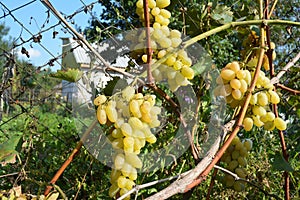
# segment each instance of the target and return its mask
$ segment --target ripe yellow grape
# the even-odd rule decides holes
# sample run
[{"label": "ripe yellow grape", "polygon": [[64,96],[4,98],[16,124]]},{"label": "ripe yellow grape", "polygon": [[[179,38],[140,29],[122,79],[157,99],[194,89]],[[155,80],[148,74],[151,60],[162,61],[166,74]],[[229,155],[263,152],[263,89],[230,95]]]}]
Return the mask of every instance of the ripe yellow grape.
[{"label": "ripe yellow grape", "polygon": [[165,18],[170,18],[171,16],[171,15],[170,11],[169,11],[165,9],[161,9],[160,11],[160,15],[161,15]]},{"label": "ripe yellow grape", "polygon": [[133,147],[134,145],[134,138],[132,137],[125,137],[123,140],[124,147]]},{"label": "ripe yellow grape", "polygon": [[234,89],[240,89],[241,87],[241,82],[237,79],[234,79],[230,80],[230,86]]},{"label": "ripe yellow grape", "polygon": [[[152,9],[151,12],[152,15],[155,16],[160,14],[160,9],[157,7],[156,7]],[[155,27],[153,23],[153,28],[155,28]]]},{"label": "ripe yellow grape", "polygon": [[129,104],[129,109],[132,114],[136,117],[140,118],[141,117],[141,113],[139,108],[139,104],[138,100],[131,100]]},{"label": "ripe yellow grape", "polygon": [[107,120],[107,118],[105,110],[103,109],[99,106],[97,109],[97,118],[99,122],[99,123],[103,125],[104,124],[106,124]]},{"label": "ripe yellow grape", "polygon": [[227,80],[231,80],[235,78],[235,72],[230,69],[224,69],[220,72],[222,73],[220,74],[223,79]]},{"label": "ripe yellow grape", "polygon": [[172,42],[171,39],[164,37],[160,37],[159,41],[158,42],[162,48],[167,48],[172,46]]},{"label": "ripe yellow grape", "polygon": [[152,9],[156,7],[156,3],[155,0],[149,0],[148,3],[148,7]]},{"label": "ripe yellow grape", "polygon": [[235,73],[239,71],[240,70],[240,66],[238,62],[234,61],[235,62],[230,63],[225,66],[225,68],[228,68],[235,72]]},{"label": "ripe yellow grape", "polygon": [[170,37],[173,38],[181,38],[181,32],[177,30],[171,30],[170,33]]},{"label": "ripe yellow grape", "polygon": [[117,184],[119,188],[125,188],[127,181],[126,177],[124,176],[120,176],[117,181]]},{"label": "ripe yellow grape", "polygon": [[116,155],[114,161],[114,165],[115,169],[120,170],[123,166],[125,162],[125,158],[124,154],[119,153],[119,154]]},{"label": "ripe yellow grape", "polygon": [[240,100],[242,97],[242,92],[240,90],[236,89],[232,91],[232,97],[237,100]]},{"label": "ripe yellow grape", "polygon": [[251,130],[253,126],[253,122],[252,118],[248,117],[246,117],[243,121],[243,125],[245,130],[248,131],[250,131]]},{"label": "ripe yellow grape", "polygon": [[156,0],[156,6],[160,8],[164,8],[170,5],[170,0]]},{"label": "ripe yellow grape", "polygon": [[240,70],[236,72],[236,77],[241,80],[246,78],[246,72],[244,70]]},{"label": "ripe yellow grape", "polygon": [[137,168],[141,168],[142,166],[142,162],[138,156],[136,154],[132,153],[126,153],[125,156],[126,162],[133,166],[133,167]]},{"label": "ripe yellow grape", "polygon": [[266,113],[266,112],[265,108],[261,106],[255,106],[257,105],[253,106],[252,110],[253,114],[260,116],[264,116]]},{"label": "ripe yellow grape", "polygon": [[278,104],[280,102],[280,98],[277,93],[271,90],[269,90],[268,93],[270,96],[270,102],[273,104]]},{"label": "ripe yellow grape", "polygon": [[250,99],[250,102],[248,102],[252,105],[254,105],[258,102],[257,101],[258,94],[256,93],[252,95]]},{"label": "ripe yellow grape", "polygon": [[275,114],[272,112],[267,112],[265,116],[267,121],[273,121],[275,118]]},{"label": "ripe yellow grape", "polygon": [[239,80],[241,84],[240,90],[243,94],[244,93],[247,91],[248,87],[247,83],[244,79],[240,79],[242,80]]},{"label": "ripe yellow grape", "polygon": [[165,65],[172,66],[176,61],[176,57],[172,55],[168,57],[165,63],[167,64]]},{"label": "ripe yellow grape", "polygon": [[194,70],[192,68],[185,66],[183,66],[181,70],[181,74],[188,79],[193,79],[194,77]]},{"label": "ripe yellow grape", "polygon": [[260,120],[260,116],[257,116],[253,115],[252,117],[254,125],[258,127],[260,127],[264,125],[264,123]]},{"label": "ripe yellow grape", "polygon": [[155,135],[151,134],[152,135],[147,136],[146,141],[150,143],[151,144],[155,143],[157,141],[157,137],[156,139]]},{"label": "ripe yellow grape", "polygon": [[160,50],[157,55],[157,57],[158,59],[163,58],[166,54],[166,50]]},{"label": "ripe yellow grape", "polygon": [[105,95],[101,95],[97,96],[94,100],[94,105],[97,106],[98,106],[106,102],[107,99]]},{"label": "ripe yellow grape", "polygon": [[268,103],[269,103],[267,94],[264,92],[259,92],[257,97],[257,101],[259,105],[264,106],[268,105]]},{"label": "ripe yellow grape", "polygon": [[274,124],[277,129],[283,131],[281,130],[286,130],[287,126],[286,122],[282,119],[278,117],[274,119]]},{"label": "ripe yellow grape", "polygon": [[138,130],[143,128],[143,124],[139,118],[135,117],[130,117],[128,121],[128,122],[130,125],[132,129],[137,130]]},{"label": "ripe yellow grape", "polygon": [[179,38],[171,38],[172,45],[171,46],[175,48],[179,46],[181,44],[182,40]]},{"label": "ripe yellow grape", "polygon": [[138,0],[136,4],[136,7],[139,8],[143,8],[143,0]]},{"label": "ripe yellow grape", "polygon": [[123,123],[120,128],[121,128],[122,134],[127,137],[132,136],[132,128],[129,123]]},{"label": "ripe yellow grape", "polygon": [[107,105],[109,106],[106,106],[105,110],[107,117],[111,123],[112,121],[113,123],[117,121],[118,117],[118,113],[115,107],[116,106],[111,105]]}]

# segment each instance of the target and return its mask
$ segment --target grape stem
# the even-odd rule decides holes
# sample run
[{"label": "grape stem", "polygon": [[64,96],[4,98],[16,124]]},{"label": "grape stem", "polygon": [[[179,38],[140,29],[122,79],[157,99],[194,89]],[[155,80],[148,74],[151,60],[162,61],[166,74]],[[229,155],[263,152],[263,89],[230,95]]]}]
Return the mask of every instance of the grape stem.
[{"label": "grape stem", "polygon": [[145,20],[146,36],[146,44],[147,62],[146,66],[147,68],[147,72],[148,84],[152,85],[153,83],[154,85],[154,79],[152,75],[151,68],[152,54],[153,52],[151,48],[151,44],[150,29],[150,18],[148,8],[148,0],[143,0],[144,16]]}]

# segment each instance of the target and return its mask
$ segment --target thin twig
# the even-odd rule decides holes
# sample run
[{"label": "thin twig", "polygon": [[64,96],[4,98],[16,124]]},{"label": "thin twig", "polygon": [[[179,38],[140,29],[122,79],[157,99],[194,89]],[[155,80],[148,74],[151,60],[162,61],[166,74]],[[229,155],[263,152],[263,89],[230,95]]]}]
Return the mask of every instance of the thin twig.
[{"label": "thin twig", "polygon": [[162,179],[160,180],[154,181],[140,185],[137,185],[132,189],[117,199],[117,200],[121,200],[124,199],[131,194],[139,191],[140,190],[154,185],[168,181],[175,180],[173,179],[178,179],[184,177],[189,173],[192,171],[191,170],[184,172],[184,173],[167,178]]},{"label": "thin twig", "polygon": [[285,67],[280,70],[280,72],[275,76],[277,77],[273,77],[271,80],[271,83],[274,84],[279,83],[280,78],[293,66],[294,66],[296,62],[300,59],[300,51]]},{"label": "thin twig", "polygon": [[294,94],[295,95],[299,95],[300,93],[300,91],[298,90],[293,89],[279,83],[276,85],[276,86],[282,89]]}]

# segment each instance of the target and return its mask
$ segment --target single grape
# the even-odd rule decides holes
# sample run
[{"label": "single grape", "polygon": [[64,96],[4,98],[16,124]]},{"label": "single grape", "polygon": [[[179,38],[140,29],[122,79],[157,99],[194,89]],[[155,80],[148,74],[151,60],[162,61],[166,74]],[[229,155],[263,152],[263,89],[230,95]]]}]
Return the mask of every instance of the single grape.
[{"label": "single grape", "polygon": [[231,80],[235,78],[235,72],[229,69],[224,69],[220,72],[222,73],[220,74],[223,79],[227,80]]},{"label": "single grape", "polygon": [[101,108],[101,107],[100,105],[97,109],[97,118],[99,122],[99,123],[103,125],[104,124],[106,124],[107,120],[107,116],[105,110]]},{"label": "single grape", "polygon": [[160,8],[164,8],[170,5],[170,0],[156,0],[156,6]]},{"label": "single grape", "polygon": [[97,96],[94,100],[94,105],[97,106],[98,106],[106,102],[107,99],[105,95],[101,95]]},{"label": "single grape", "polygon": [[268,105],[269,101],[268,103],[268,97],[266,93],[264,92],[259,92],[257,97],[257,101],[259,105],[264,106]]},{"label": "single grape", "polygon": [[241,91],[237,89],[236,89],[231,92],[233,93],[231,93],[233,98],[237,100],[240,100],[242,98],[242,94],[243,95]]},{"label": "single grape", "polygon": [[273,104],[278,104],[280,102],[280,98],[277,93],[271,90],[269,90],[268,93],[270,96],[270,102]]},{"label": "single grape", "polygon": [[125,162],[125,158],[124,154],[118,153],[120,154],[117,154],[114,160],[114,165],[115,169],[120,170],[123,166]]},{"label": "single grape", "polygon": [[128,163],[134,167],[137,168],[141,168],[142,166],[142,162],[139,157],[135,154],[131,153],[127,153],[125,154],[126,162]]},{"label": "single grape", "polygon": [[240,66],[238,62],[234,61],[235,62],[230,63],[225,66],[225,68],[229,68],[230,69],[236,73],[236,72],[240,71]]},{"label": "single grape", "polygon": [[181,70],[182,75],[188,79],[193,79],[194,75],[194,70],[192,68],[185,66],[183,66]]},{"label": "single grape", "polygon": [[278,117],[274,119],[274,124],[277,129],[283,131],[281,130],[286,130],[287,126],[286,122],[282,119]]},{"label": "single grape", "polygon": [[123,123],[120,128],[121,128],[122,134],[127,137],[131,136],[132,134],[132,128],[129,123]]},{"label": "single grape", "polygon": [[170,18],[171,16],[171,15],[170,11],[169,11],[165,9],[161,9],[160,11],[160,15],[161,15],[165,18]]},{"label": "single grape", "polygon": [[230,85],[232,88],[237,90],[241,88],[241,82],[237,79],[234,79],[230,80]]}]

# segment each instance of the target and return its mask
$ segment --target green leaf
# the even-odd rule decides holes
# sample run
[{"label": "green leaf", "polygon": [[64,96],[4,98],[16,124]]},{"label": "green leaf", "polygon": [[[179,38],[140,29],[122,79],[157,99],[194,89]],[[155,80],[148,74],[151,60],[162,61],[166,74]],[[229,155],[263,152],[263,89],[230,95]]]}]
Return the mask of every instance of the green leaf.
[{"label": "green leaf", "polygon": [[58,78],[62,80],[65,80],[71,82],[76,82],[82,78],[83,72],[78,69],[67,68],[69,69],[65,70],[59,70],[55,73],[50,74],[51,77]]},{"label": "green leaf", "polygon": [[205,56],[201,58],[200,58],[197,63],[192,66],[191,68],[194,70],[195,76],[202,74],[206,71],[211,68],[212,65],[212,61],[210,57],[206,56]]},{"label": "green leaf", "polygon": [[127,80],[122,79],[119,77],[114,77],[112,80],[108,81],[107,85],[106,86],[103,90],[104,95],[109,96],[113,95],[114,92],[121,90],[122,90],[129,84],[125,81]]},{"label": "green leaf", "polygon": [[18,136],[14,136],[10,138],[10,139],[5,142],[1,144],[0,145],[0,162],[2,165],[3,166],[7,164],[8,163],[15,163],[16,161],[16,157],[18,154],[19,149],[20,151],[20,147],[22,142],[21,137],[22,139],[22,135]]},{"label": "green leaf", "polygon": [[272,164],[273,169],[277,170],[278,171],[284,171],[293,172],[294,170],[291,166],[283,157],[280,153],[276,153],[274,159],[273,163]]},{"label": "green leaf", "polygon": [[232,22],[233,18],[233,13],[230,8],[231,7],[217,5],[213,11],[212,12],[212,18],[222,24],[224,24]]}]

